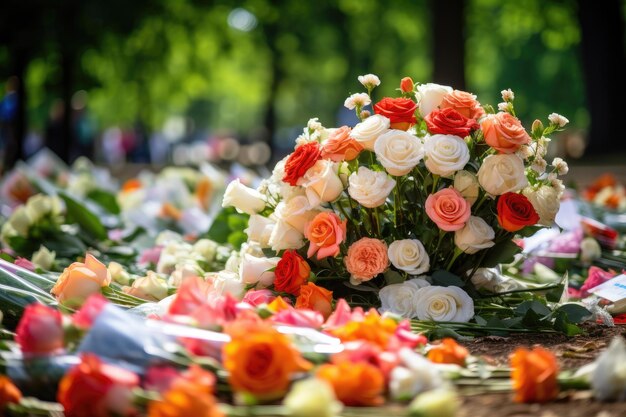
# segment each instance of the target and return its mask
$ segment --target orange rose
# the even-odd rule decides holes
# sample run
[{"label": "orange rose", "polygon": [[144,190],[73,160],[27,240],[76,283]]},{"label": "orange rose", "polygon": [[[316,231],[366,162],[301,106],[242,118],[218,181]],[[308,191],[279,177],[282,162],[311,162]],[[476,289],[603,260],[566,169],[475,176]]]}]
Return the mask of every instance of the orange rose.
[{"label": "orange rose", "polygon": [[291,309],[292,307],[283,297],[279,296],[277,296],[274,300],[267,305],[268,309],[275,313],[285,310]]},{"label": "orange rose", "polygon": [[102,287],[108,286],[111,281],[111,276],[105,265],[100,262],[92,255],[88,253],[84,263],[79,262],[75,262],[65,269],[50,292],[57,298],[60,303],[68,305],[77,306],[81,305],[90,295],[100,293]]},{"label": "orange rose", "polygon": [[326,320],[330,315],[332,311],[332,292],[324,288],[317,286],[309,281],[306,285],[301,286],[300,294],[296,300],[295,308],[311,309],[320,312]]},{"label": "orange rose", "polygon": [[322,152],[322,158],[329,159],[335,162],[347,161],[351,161],[357,158],[360,153],[364,148],[359,142],[349,136],[351,131],[351,128],[347,126],[342,126],[331,133],[326,141],[323,145]]},{"label": "orange rose", "polygon": [[361,321],[352,320],[341,326],[331,330],[330,333],[342,340],[343,343],[357,340],[364,340],[374,344],[383,349],[387,349],[391,337],[395,334],[398,324],[392,319],[388,317],[382,317],[375,309],[371,309],[365,315],[364,319]]},{"label": "orange rose", "polygon": [[558,366],[556,358],[552,353],[541,347],[536,347],[531,351],[525,348],[517,348],[510,359],[512,369],[511,376],[514,389],[516,393],[514,400],[517,402],[546,402],[555,398],[558,394],[559,390],[557,381],[558,371]]},{"label": "orange rose", "polygon": [[22,395],[20,391],[7,376],[0,376],[0,415],[3,415],[2,410],[10,403],[19,403],[22,397]]},{"label": "orange rose", "polygon": [[467,357],[469,353],[467,349],[459,345],[453,338],[444,338],[440,344],[436,345],[428,351],[427,357],[431,362],[447,364],[456,364],[460,366],[464,366]]},{"label": "orange rose", "polygon": [[191,416],[214,417],[223,417],[224,415],[219,408],[213,396],[205,391],[201,386],[185,381],[178,381],[173,383],[171,388],[165,392],[161,401],[152,401],[148,404],[147,417],[168,417]]},{"label": "orange rose", "polygon": [[223,365],[229,374],[229,382],[234,391],[253,394],[260,399],[269,400],[281,397],[288,389],[291,377],[293,373],[309,370],[312,365],[303,359],[300,354],[291,344],[287,337],[279,333],[269,325],[257,325],[255,329],[244,323],[242,329],[238,329],[238,324],[234,323],[224,329],[231,335],[231,341],[224,346],[222,351]]},{"label": "orange rose", "polygon": [[388,267],[390,262],[387,253],[388,249],[386,244],[381,240],[369,238],[362,238],[351,245],[344,260],[346,268],[353,278],[359,281],[368,281],[385,271]]},{"label": "orange rose", "polygon": [[385,387],[385,380],[381,371],[377,368],[369,363],[361,362],[355,363],[346,361],[338,364],[327,364],[320,366],[316,374],[317,377],[328,382],[333,388],[338,399],[348,406],[374,406],[381,405],[384,401],[383,394]]},{"label": "orange rose", "polygon": [[482,129],[485,141],[488,145],[497,150],[498,152],[507,154],[516,152],[522,145],[530,143],[530,137],[523,127],[518,119],[510,114],[505,112],[500,112],[496,114],[491,114],[482,119],[480,124]]},{"label": "orange rose", "polygon": [[454,90],[454,91],[445,95],[440,105],[440,109],[452,108],[464,116],[472,119],[477,120],[486,114],[477,100],[475,95],[459,90]]},{"label": "orange rose", "polygon": [[311,242],[306,257],[310,258],[317,252],[317,260],[330,256],[337,256],[340,251],[339,245],[344,241],[346,234],[347,221],[345,220],[342,222],[339,216],[332,212],[321,212],[314,217],[305,227],[305,237]]}]

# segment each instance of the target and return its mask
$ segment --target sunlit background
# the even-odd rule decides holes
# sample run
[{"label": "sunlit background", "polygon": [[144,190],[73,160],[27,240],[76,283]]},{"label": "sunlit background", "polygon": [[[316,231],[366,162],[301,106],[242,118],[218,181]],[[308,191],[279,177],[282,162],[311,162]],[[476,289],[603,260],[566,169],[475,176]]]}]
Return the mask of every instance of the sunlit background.
[{"label": "sunlit background", "polygon": [[410,76],[417,82],[440,82],[478,94],[480,102],[498,105],[502,88],[514,89],[518,114],[526,126],[556,110],[571,120],[569,132],[558,138],[557,152],[572,159],[625,151],[623,118],[626,81],[624,20],[626,1],[458,0],[421,1],[331,0],[302,1],[100,0],[4,0],[0,14],[0,79],[5,86],[1,108],[0,148],[7,167],[46,145],[68,162],[83,154],[101,163],[195,164],[205,160],[236,161],[248,166],[263,165],[287,153],[309,118],[316,117],[327,127],[356,122],[342,103],[348,94],[361,91],[356,76],[374,72],[383,80],[373,99],[395,94],[401,77]]}]

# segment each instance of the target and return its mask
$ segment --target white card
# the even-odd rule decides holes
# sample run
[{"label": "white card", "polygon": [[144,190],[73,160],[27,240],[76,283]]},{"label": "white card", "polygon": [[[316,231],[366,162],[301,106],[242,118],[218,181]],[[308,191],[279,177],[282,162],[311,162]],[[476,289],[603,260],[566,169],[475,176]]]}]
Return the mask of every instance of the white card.
[{"label": "white card", "polygon": [[610,301],[615,302],[626,298],[626,275],[622,274],[615,277],[598,286],[595,287],[588,291],[598,296],[604,298]]}]

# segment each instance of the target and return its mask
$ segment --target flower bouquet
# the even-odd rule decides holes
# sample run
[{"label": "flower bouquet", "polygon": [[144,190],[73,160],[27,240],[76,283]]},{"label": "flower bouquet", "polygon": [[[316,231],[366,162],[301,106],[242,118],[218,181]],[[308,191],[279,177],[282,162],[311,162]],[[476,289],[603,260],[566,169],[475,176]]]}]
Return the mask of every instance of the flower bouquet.
[{"label": "flower bouquet", "polygon": [[[521,249],[512,240],[517,236],[526,236],[553,224],[564,187],[558,176],[567,173],[567,163],[556,157],[549,165],[545,159],[551,134],[561,130],[569,120],[553,112],[547,126],[537,119],[528,132],[516,116],[513,91],[504,89],[497,113],[490,105],[482,105],[473,94],[437,84],[417,84],[407,77],[400,82],[399,98],[384,97],[369,110],[373,92],[381,81],[373,74],[358,77],[366,92],[353,94],[344,101],[347,108],[354,109],[360,122],[352,127],[326,128],[316,119],[310,119],[293,152],[276,164],[271,177],[264,180],[256,190],[243,186],[236,179],[226,190],[222,205],[249,214],[248,241],[242,250],[238,273],[250,290],[268,288],[281,295],[295,299],[296,305],[315,305],[319,298],[343,297],[353,305],[380,306],[381,310],[420,320],[444,322],[466,322],[473,318],[483,300],[495,295],[471,282],[476,270],[512,260]],[[491,306],[510,312],[511,307]],[[533,294],[517,301],[533,299]]]}]

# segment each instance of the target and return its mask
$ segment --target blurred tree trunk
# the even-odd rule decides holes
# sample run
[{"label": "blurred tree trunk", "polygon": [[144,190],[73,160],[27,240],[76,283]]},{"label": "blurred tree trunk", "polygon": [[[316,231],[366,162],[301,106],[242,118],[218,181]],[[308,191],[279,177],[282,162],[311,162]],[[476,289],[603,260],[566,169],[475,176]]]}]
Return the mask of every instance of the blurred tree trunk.
[{"label": "blurred tree trunk", "polygon": [[465,68],[464,64],[465,50],[465,38],[464,34],[465,20],[465,6],[466,0],[431,0],[430,5],[433,24],[433,34],[434,82],[451,86],[456,89],[465,90]]},{"label": "blurred tree trunk", "polygon": [[607,154],[612,152],[626,150],[626,142],[623,138],[623,98],[626,94],[626,60],[624,40],[624,22],[620,0],[606,0],[600,4],[590,0],[578,0],[578,16],[581,28],[582,37],[581,48],[588,107],[591,118],[588,147],[585,154]]},{"label": "blurred tree trunk", "polygon": [[276,46],[276,42],[279,30],[277,26],[279,21],[269,22],[263,26],[263,32],[271,54],[270,61],[271,78],[266,100],[264,117],[265,139],[274,154],[275,146],[274,139],[276,132],[277,125],[276,114],[276,102],[283,72],[280,66],[280,52]]}]

